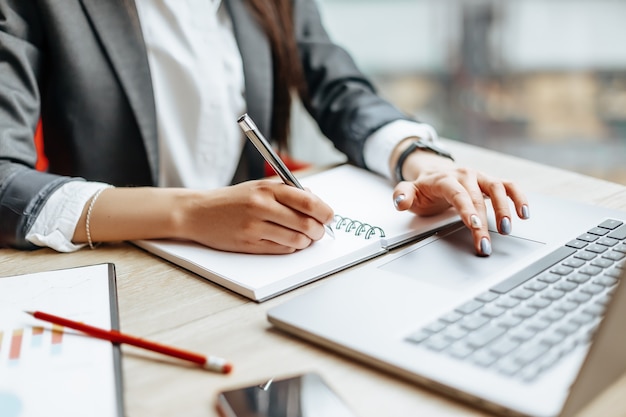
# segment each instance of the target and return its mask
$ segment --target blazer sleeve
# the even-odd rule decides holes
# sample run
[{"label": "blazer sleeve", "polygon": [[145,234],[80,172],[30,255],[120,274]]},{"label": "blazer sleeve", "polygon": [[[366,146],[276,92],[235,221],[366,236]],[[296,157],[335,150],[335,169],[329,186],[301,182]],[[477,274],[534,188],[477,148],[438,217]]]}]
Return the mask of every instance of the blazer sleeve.
[{"label": "blazer sleeve", "polygon": [[17,0],[0,0],[0,248],[8,246],[25,249],[36,248],[25,239],[26,234],[50,194],[60,186],[71,179],[37,171],[34,167],[37,157],[34,141],[34,134],[40,112],[40,64],[43,60],[40,46],[43,41],[35,7],[36,2]]},{"label": "blazer sleeve", "polygon": [[312,117],[316,120],[321,130],[334,144],[336,148],[345,153],[351,162],[364,167],[363,148],[365,141],[374,131],[395,120],[404,119],[410,120],[407,116],[387,101],[378,96],[373,85],[360,71],[351,57],[345,50],[332,42],[323,26],[315,0],[295,0],[294,12],[297,42],[308,87],[309,99],[308,103],[304,103]]}]

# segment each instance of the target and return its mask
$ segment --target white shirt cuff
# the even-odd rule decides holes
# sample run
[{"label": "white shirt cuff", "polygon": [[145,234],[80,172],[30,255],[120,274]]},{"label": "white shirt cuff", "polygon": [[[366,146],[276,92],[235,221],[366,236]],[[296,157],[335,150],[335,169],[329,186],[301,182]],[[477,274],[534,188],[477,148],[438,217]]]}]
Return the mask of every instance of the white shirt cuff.
[{"label": "white shirt cuff", "polygon": [[380,128],[367,138],[364,147],[364,157],[366,166],[371,170],[390,179],[393,179],[393,174],[390,170],[389,165],[389,161],[392,151],[398,143],[407,138],[415,136],[419,137],[423,140],[436,142],[439,139],[437,133],[431,125],[404,120],[397,120]]},{"label": "white shirt cuff", "polygon": [[72,181],[63,185],[51,194],[26,236],[27,240],[36,245],[49,247],[60,252],[73,252],[85,246],[85,244],[73,244],[72,239],[77,225],[86,204],[93,195],[99,190],[110,186],[104,183],[77,181]]}]

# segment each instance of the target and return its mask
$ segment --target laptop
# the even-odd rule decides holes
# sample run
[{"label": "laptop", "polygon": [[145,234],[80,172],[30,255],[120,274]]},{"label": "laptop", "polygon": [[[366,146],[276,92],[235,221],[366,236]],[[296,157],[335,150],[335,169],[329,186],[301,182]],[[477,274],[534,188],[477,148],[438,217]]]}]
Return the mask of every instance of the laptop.
[{"label": "laptop", "polygon": [[[530,195],[531,220],[513,220],[513,234],[504,237],[492,231],[493,254],[489,257],[478,257],[474,254],[469,231],[457,225],[330,279],[318,286],[268,311],[268,319],[275,327],[461,400],[503,415],[548,417],[573,415],[626,370],[626,332],[623,323],[626,312],[626,286],[617,284],[626,277],[626,212],[608,209],[540,195]],[[492,214],[488,223],[491,231],[496,230]]]}]

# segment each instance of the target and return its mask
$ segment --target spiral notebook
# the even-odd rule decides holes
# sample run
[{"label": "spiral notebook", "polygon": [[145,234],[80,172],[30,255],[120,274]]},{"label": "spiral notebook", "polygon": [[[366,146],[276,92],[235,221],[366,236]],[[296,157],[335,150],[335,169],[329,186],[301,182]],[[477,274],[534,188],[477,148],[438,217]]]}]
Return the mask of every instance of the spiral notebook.
[{"label": "spiral notebook", "polygon": [[331,169],[299,179],[302,184],[329,204],[336,214],[333,226],[335,240],[327,236],[305,249],[288,255],[261,255],[232,253],[215,250],[190,242],[167,240],[142,240],[133,242],[138,246],[211,281],[256,301],[262,301],[385,253],[389,250],[409,241],[428,235],[459,220],[455,212],[450,210],[436,216],[422,217],[406,212],[397,212],[392,203],[393,185],[389,180],[365,170],[349,165],[342,165]]}]

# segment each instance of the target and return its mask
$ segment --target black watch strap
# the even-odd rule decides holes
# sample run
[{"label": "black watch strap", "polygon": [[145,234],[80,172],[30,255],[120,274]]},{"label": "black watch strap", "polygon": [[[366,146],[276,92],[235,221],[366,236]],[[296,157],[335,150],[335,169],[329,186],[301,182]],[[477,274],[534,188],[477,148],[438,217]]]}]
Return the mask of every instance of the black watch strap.
[{"label": "black watch strap", "polygon": [[434,143],[425,141],[420,141],[416,140],[411,143],[400,155],[396,164],[395,170],[395,174],[397,182],[406,181],[402,174],[402,168],[405,161],[407,157],[417,149],[426,150],[432,152],[436,154],[450,159],[454,162],[454,159],[450,153],[446,150],[442,148],[435,145]]}]

